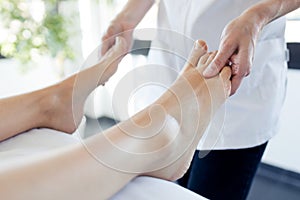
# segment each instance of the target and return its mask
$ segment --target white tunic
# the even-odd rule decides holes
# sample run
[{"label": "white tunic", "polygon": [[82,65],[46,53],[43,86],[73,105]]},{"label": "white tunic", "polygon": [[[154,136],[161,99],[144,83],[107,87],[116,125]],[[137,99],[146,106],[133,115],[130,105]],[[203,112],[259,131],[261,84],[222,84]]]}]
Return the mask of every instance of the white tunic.
[{"label": "white tunic", "polygon": [[[229,98],[225,105],[218,114],[208,130],[209,134],[206,134],[206,138],[202,140],[198,147],[201,149],[232,149],[252,147],[266,142],[276,134],[278,130],[278,123],[281,110],[284,101],[286,89],[286,75],[287,71],[286,58],[286,47],[284,38],[285,24],[285,18],[283,17],[274,21],[266,26],[260,34],[255,50],[255,56],[250,75],[243,79],[242,83],[236,94]],[[196,39],[202,39],[207,42],[210,51],[217,50],[219,45],[220,37],[223,29],[229,21],[239,16],[245,9],[260,1],[258,0],[161,0],[159,5],[158,28],[157,37],[152,43],[153,49],[150,51],[149,58],[150,63],[162,65],[179,72],[187,58],[193,44]],[[165,86],[172,83],[178,74],[171,71],[173,70],[167,70],[171,73],[156,73],[155,76],[162,76]],[[154,95],[155,91],[150,94]],[[157,91],[157,95],[161,93]]]}]

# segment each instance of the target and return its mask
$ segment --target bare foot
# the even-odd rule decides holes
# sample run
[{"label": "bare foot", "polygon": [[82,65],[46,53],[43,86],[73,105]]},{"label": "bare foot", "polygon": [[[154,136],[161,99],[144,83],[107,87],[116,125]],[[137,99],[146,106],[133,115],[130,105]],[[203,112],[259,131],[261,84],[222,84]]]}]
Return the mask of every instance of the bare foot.
[{"label": "bare foot", "polygon": [[118,37],[116,39],[116,43],[102,58],[99,63],[85,70],[80,72],[57,84],[48,88],[44,89],[43,96],[41,99],[40,104],[41,112],[43,112],[45,117],[42,121],[41,127],[45,127],[50,128],[68,133],[73,133],[81,122],[83,115],[84,104],[89,94],[97,87],[104,84],[116,71],[120,61],[126,53],[127,45],[124,38]]},{"label": "bare foot", "polygon": [[[179,154],[178,159],[161,169],[148,173],[143,174],[173,181],[182,177],[188,169],[198,143],[202,136],[216,110],[223,104],[230,93],[231,82],[230,84],[231,69],[229,67],[225,67],[220,74],[212,78],[208,79],[203,78],[202,75],[203,70],[211,63],[217,52],[205,53],[207,48],[203,41],[197,41],[191,54],[188,62],[183,70],[181,75],[170,88],[170,92],[165,94],[159,101],[178,122],[181,127],[176,140],[170,142],[172,151],[170,154]],[[163,162],[169,157],[163,157],[157,162]]]}]

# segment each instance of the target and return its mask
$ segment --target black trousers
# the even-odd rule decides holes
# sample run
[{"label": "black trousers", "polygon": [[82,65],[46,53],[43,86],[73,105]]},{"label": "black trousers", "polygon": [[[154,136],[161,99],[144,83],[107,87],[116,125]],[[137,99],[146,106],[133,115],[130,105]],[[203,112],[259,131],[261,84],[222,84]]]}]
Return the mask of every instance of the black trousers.
[{"label": "black trousers", "polygon": [[[256,171],[266,147],[267,143],[251,148],[232,150],[214,150],[204,157],[200,159],[199,156],[199,151],[196,151],[190,168],[183,178],[178,180],[178,183],[182,186],[199,194],[200,195],[212,200],[242,200],[246,199],[251,186],[252,181],[255,175]],[[206,152],[200,152],[200,154]]]}]

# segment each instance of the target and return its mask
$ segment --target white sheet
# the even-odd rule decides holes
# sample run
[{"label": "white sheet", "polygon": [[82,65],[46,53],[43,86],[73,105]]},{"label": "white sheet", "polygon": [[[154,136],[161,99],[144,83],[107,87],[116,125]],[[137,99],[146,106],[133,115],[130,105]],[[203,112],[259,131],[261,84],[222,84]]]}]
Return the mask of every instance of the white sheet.
[{"label": "white sheet", "polygon": [[[68,135],[60,132],[48,129],[34,129],[5,141],[0,142],[0,166],[8,162],[11,162],[22,159],[22,160],[26,161],[26,156],[36,154],[60,147],[79,142],[78,132],[72,135]],[[163,200],[167,199],[178,200],[201,200],[205,199],[201,197],[192,192],[185,189],[171,182],[166,181],[159,179],[148,177],[138,177],[125,186],[122,190],[115,195],[111,200],[130,200],[134,199],[145,200]]]}]

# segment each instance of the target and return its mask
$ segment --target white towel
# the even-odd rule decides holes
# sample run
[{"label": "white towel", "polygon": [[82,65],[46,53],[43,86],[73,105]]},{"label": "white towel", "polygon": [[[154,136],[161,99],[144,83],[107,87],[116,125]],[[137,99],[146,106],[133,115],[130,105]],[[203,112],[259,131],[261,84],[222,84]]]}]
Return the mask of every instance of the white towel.
[{"label": "white towel", "polygon": [[[7,162],[21,161],[26,162],[26,157],[37,154],[68,145],[80,142],[80,139],[77,134],[70,135],[60,132],[48,129],[42,129],[34,129],[14,137],[8,140],[4,141],[0,143],[0,166],[9,163]],[[147,200],[166,200],[164,199],[181,200],[183,199],[188,200],[201,200],[205,199],[201,197],[192,192],[185,189],[179,186],[174,183],[159,179],[155,178],[147,177],[138,177],[127,184],[124,188],[111,198],[111,200],[130,200],[134,199]]]}]

